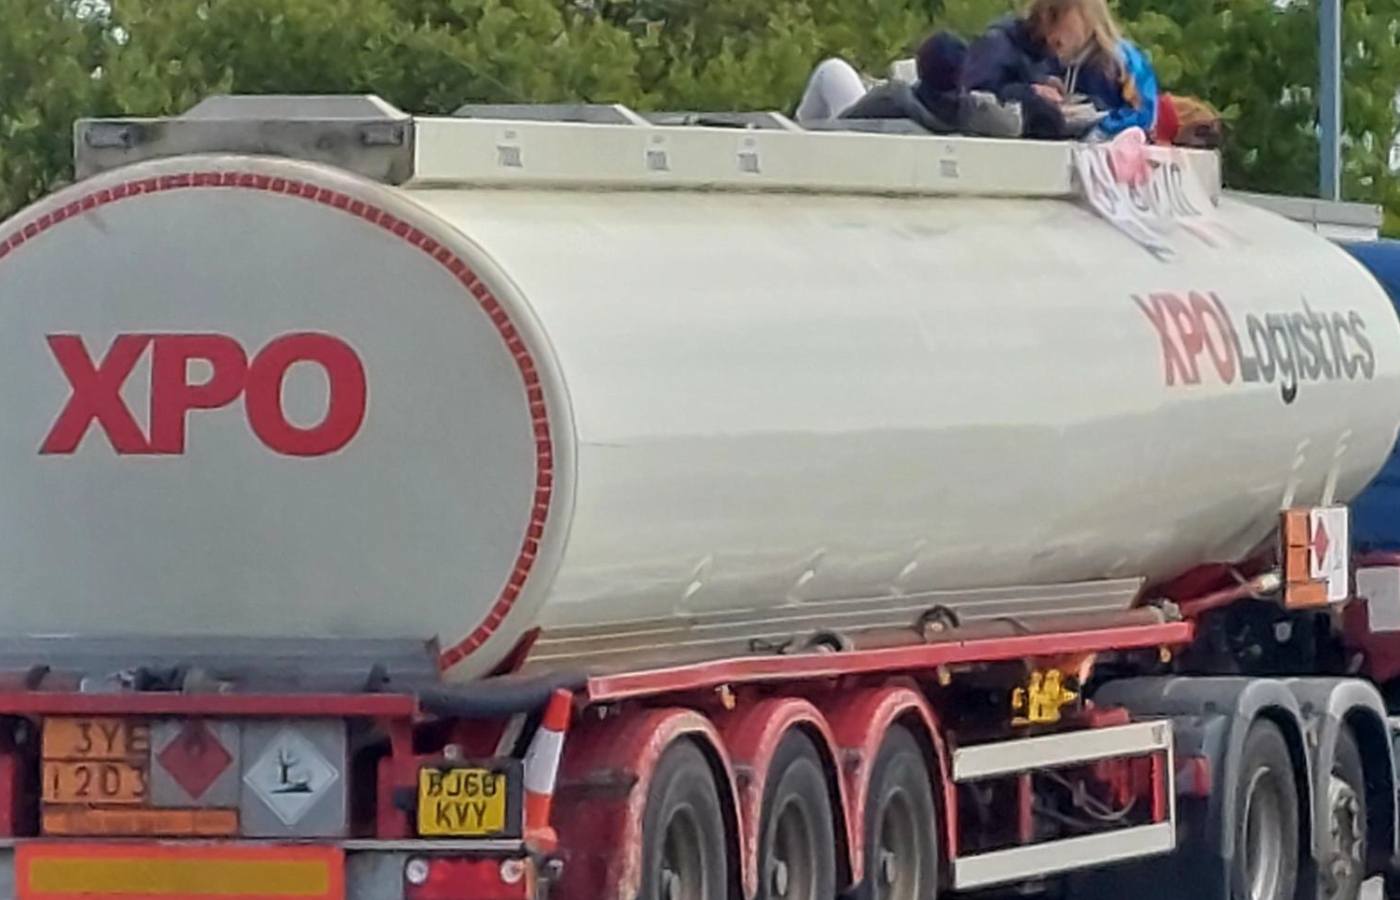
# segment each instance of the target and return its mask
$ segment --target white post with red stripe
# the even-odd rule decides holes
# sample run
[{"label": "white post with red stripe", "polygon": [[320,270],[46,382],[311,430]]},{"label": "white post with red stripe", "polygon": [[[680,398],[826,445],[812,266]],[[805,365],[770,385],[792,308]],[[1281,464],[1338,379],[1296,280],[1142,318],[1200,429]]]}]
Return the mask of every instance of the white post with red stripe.
[{"label": "white post with red stripe", "polygon": [[549,701],[539,727],[530,744],[524,759],[525,806],[524,810],[525,832],[528,839],[541,849],[551,849],[557,845],[557,834],[550,824],[550,813],[566,735],[571,719],[573,694],[563,689],[554,691]]}]

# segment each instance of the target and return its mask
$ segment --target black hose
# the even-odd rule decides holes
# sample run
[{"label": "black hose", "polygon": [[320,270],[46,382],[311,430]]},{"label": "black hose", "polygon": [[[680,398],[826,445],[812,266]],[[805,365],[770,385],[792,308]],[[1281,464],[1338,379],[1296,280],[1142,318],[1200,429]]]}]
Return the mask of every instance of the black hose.
[{"label": "black hose", "polygon": [[544,707],[557,689],[576,691],[586,686],[588,676],[573,672],[555,672],[536,676],[509,675],[489,678],[459,686],[442,686],[418,689],[416,696],[423,711],[439,716],[469,719],[483,719],[531,713]]}]

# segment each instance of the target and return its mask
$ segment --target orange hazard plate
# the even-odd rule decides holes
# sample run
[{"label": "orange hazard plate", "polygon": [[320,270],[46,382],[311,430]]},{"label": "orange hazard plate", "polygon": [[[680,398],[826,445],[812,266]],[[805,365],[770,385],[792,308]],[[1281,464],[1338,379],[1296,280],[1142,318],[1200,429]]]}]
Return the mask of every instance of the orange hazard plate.
[{"label": "orange hazard plate", "polygon": [[45,760],[43,764],[43,800],[45,804],[139,805],[145,803],[148,795],[148,770],[146,765],[121,762],[77,762]]},{"label": "orange hazard plate", "polygon": [[134,805],[144,805],[148,798],[150,738],[149,726],[141,721],[105,718],[54,718],[44,721],[42,745],[42,798],[45,804]]},{"label": "orange hazard plate", "polygon": [[20,843],[16,857],[16,883],[18,900],[207,900],[345,900],[343,852],[338,848],[301,846],[250,846],[206,844],[183,847],[168,844]]},{"label": "orange hazard plate", "polygon": [[144,759],[150,755],[150,726],[143,721],[117,718],[51,718],[45,720],[43,728],[42,753],[44,758],[80,761],[106,760],[115,761]]}]

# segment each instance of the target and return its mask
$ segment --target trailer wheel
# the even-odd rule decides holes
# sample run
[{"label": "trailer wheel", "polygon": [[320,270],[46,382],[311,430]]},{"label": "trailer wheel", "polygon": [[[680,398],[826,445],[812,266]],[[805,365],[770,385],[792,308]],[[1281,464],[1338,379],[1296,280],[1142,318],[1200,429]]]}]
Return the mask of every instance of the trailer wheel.
[{"label": "trailer wheel", "polygon": [[836,892],[835,827],[822,762],[812,741],[800,731],[792,730],[781,742],[771,765],[762,803],[759,854],[759,900],[832,900]]},{"label": "trailer wheel", "polygon": [[1236,833],[1234,861],[1234,880],[1239,900],[1293,900],[1297,880],[1299,820],[1298,801],[1291,757],[1283,734],[1274,723],[1261,719],[1253,724],[1245,740],[1235,797]]},{"label": "trailer wheel", "polygon": [[889,730],[874,763],[865,808],[865,885],[862,896],[868,900],[935,900],[937,893],[938,863],[937,820],[932,788],[922,749],[908,729],[896,725]]},{"label": "trailer wheel", "polygon": [[728,886],[724,821],[713,771],[700,749],[690,740],[682,740],[670,747],[662,757],[654,773],[648,794],[642,829],[642,885],[638,900],[726,900]]},{"label": "trailer wheel", "polygon": [[1359,897],[1365,873],[1367,812],[1364,771],[1359,749],[1349,729],[1344,727],[1339,731],[1327,791],[1328,805],[1329,853],[1319,877],[1322,883],[1319,895],[1324,900],[1355,900]]}]

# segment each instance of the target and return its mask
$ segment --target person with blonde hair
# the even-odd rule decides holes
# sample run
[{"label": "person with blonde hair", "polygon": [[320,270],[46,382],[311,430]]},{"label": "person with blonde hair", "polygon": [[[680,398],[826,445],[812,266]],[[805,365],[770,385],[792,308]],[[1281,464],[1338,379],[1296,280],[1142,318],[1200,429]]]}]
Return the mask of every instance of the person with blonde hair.
[{"label": "person with blonde hair", "polygon": [[[994,24],[969,47],[963,70],[962,89],[992,92],[1005,102],[1020,102],[1025,110],[1027,136],[1047,138],[1081,137],[1087,129],[1097,137],[1110,137],[1135,126],[1150,133],[1157,119],[1157,77],[1145,52],[1124,38],[1104,0],[1032,0],[1023,16],[1007,18]],[[1095,111],[1087,120],[1077,116],[1067,121],[1065,112],[1091,105]]]},{"label": "person with blonde hair", "polygon": [[1033,0],[1032,15],[1039,17],[1048,47],[1066,69],[1062,83],[1057,85],[1066,100],[1083,95],[1106,114],[1096,128],[1101,134],[1111,136],[1133,127],[1139,127],[1150,134],[1156,122],[1158,102],[1157,77],[1146,53],[1124,38],[1107,5],[1106,0]]}]

